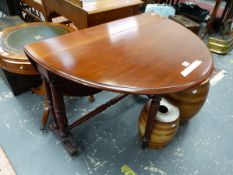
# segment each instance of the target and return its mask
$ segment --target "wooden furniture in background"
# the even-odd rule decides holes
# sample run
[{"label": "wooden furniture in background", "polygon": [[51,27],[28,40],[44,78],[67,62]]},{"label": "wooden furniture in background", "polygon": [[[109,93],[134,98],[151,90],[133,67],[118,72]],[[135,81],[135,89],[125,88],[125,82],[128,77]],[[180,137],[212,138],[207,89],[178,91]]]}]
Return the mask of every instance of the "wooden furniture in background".
[{"label": "wooden furniture in background", "polygon": [[[126,96],[123,94],[112,102],[98,108],[72,124],[68,124],[68,120],[66,115],[60,81],[62,79],[67,79],[77,84],[99,89],[104,90],[129,94],[139,94],[148,95],[151,100],[145,132],[143,136],[143,148],[148,145],[161,99],[161,94],[176,92],[190,88],[200,83],[209,77],[213,68],[213,62],[211,54],[206,46],[195,34],[173,21],[169,19],[162,18],[153,14],[141,14],[78,31],[65,35],[25,46],[25,52],[30,60],[35,66],[45,80],[49,83],[49,92],[46,93],[51,95],[51,103],[54,109],[57,127],[52,129],[57,132],[68,152],[72,154],[77,151],[70,135],[70,130],[117,101]],[[191,66],[185,67],[183,62],[188,62]]]},{"label": "wooden furniture in background", "polygon": [[[45,21],[46,17],[45,9],[44,8],[43,4],[43,0],[20,0],[18,1],[18,5],[19,7],[21,12],[21,16],[25,21],[30,22],[41,22]],[[54,19],[53,22],[60,23],[65,23],[63,24],[71,23],[66,19],[64,18],[59,16],[59,18]]]},{"label": "wooden furniture in background", "polygon": [[2,68],[10,72],[18,74],[29,75],[36,75],[37,73],[28,60],[23,51],[23,48],[25,44],[27,44],[45,39],[52,37],[57,36],[68,33],[72,30],[71,29],[63,25],[50,23],[23,23],[25,24],[16,25],[18,26],[9,27],[0,32],[0,44],[1,48],[0,53],[0,61]]},{"label": "wooden furniture in background", "polygon": [[19,0],[18,3],[19,3],[18,5],[21,11],[21,15],[24,20],[28,22],[32,22],[37,21],[37,22],[42,21],[44,21],[45,17],[45,12],[44,8],[42,4],[42,0]]},{"label": "wooden furniture in background", "polygon": [[[38,76],[30,75],[27,76],[13,73],[8,71],[4,69],[2,70],[1,68],[1,73],[0,71],[1,76],[5,82],[11,90],[14,95],[19,95],[27,90],[32,87],[37,86],[41,83],[40,78],[39,80]],[[0,31],[8,27],[14,26],[26,23],[18,16],[5,16],[7,17],[0,18]]]},{"label": "wooden furniture in background", "polygon": [[54,16],[55,18],[58,14],[70,20],[79,29],[81,29],[89,27],[107,22],[126,17],[134,15],[138,13],[139,6],[143,2],[140,0],[107,0],[109,1],[103,0],[91,0],[93,1],[85,0],[81,1],[77,0],[43,0],[43,5],[45,9],[46,17],[47,21],[51,21]]},{"label": "wooden furniture in background", "polygon": [[220,54],[226,54],[230,52],[233,48],[233,40],[232,29],[233,11],[233,2],[232,0],[228,0],[224,9],[222,16],[216,20],[216,21],[214,24],[214,29],[220,34],[214,34],[209,37],[208,42],[208,46],[211,51]]},{"label": "wooden furniture in background", "polygon": [[188,18],[184,16],[180,15],[174,15],[176,16],[172,16],[169,18],[177,22],[187,28],[193,32],[198,35],[198,33],[200,29],[200,24],[199,24]]},{"label": "wooden furniture in background", "polygon": [[231,31],[232,22],[233,18],[233,1],[231,0],[227,0],[227,2],[224,9],[223,13],[221,17],[221,23],[223,23],[223,27],[222,31],[223,30],[221,34],[229,35]]},{"label": "wooden furniture in background", "polygon": [[[33,67],[27,58],[23,51],[23,46],[26,44],[56,36],[71,32],[73,30],[63,25],[51,23],[27,23],[7,28],[0,33],[0,65],[4,72],[7,73],[6,76],[7,80],[8,80],[12,90],[15,95],[18,95],[33,88],[40,86],[42,82],[37,72]],[[42,127],[44,127],[48,117],[49,112],[47,106],[45,106],[45,110],[43,116],[42,123]]]},{"label": "wooden furniture in background", "polygon": [[222,2],[222,0],[216,0],[214,8],[211,14],[210,18],[207,22],[207,26],[206,30],[201,37],[204,37],[206,33],[212,32],[214,23],[217,17],[217,14],[220,6]]}]

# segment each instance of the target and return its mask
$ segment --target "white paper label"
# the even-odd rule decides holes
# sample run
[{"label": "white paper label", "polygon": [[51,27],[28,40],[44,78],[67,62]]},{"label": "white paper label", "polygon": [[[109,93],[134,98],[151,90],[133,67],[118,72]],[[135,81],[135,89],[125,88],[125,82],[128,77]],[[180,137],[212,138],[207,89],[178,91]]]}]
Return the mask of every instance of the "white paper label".
[{"label": "white paper label", "polygon": [[182,74],[185,78],[187,76],[197,68],[202,62],[202,61],[197,60],[195,61],[190,65],[184,69],[181,73],[181,76]]}]

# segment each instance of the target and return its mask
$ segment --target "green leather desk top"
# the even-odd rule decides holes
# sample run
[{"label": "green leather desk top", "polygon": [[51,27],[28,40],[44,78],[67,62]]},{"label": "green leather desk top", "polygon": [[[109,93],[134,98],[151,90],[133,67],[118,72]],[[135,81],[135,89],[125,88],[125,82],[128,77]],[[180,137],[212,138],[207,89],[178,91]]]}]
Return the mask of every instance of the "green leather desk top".
[{"label": "green leather desk top", "polygon": [[3,34],[1,40],[1,46],[4,51],[10,53],[19,54],[23,54],[23,46],[30,43],[46,39],[64,34],[71,32],[66,28],[61,26],[49,24],[47,23],[32,23],[30,24],[26,24],[20,25],[16,27],[10,28],[8,28],[7,32],[3,32]]}]

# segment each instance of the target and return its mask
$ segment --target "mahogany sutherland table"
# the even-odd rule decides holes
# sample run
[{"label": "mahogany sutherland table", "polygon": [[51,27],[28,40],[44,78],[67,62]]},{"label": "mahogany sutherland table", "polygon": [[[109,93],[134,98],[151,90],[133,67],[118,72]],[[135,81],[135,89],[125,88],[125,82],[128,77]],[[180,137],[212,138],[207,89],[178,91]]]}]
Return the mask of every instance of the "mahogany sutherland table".
[{"label": "mahogany sutherland table", "polygon": [[[77,151],[70,138],[70,129],[76,126],[124,97],[128,94],[140,94],[147,95],[152,100],[145,132],[143,139],[143,147],[147,146],[153,127],[162,94],[180,91],[196,85],[207,79],[211,74],[213,67],[213,61],[210,52],[203,42],[195,35],[190,31],[179,24],[170,20],[151,14],[143,14],[126,18],[86,29],[25,46],[25,52],[32,63],[48,83],[48,89],[47,93],[51,96],[51,110],[54,110],[54,125],[53,129],[59,131],[59,135],[62,139],[66,149],[71,155]],[[69,79],[77,85],[82,85],[103,90],[118,92],[125,93],[117,97],[88,114],[81,119],[69,125],[64,107],[63,95],[60,89],[60,79]]]}]

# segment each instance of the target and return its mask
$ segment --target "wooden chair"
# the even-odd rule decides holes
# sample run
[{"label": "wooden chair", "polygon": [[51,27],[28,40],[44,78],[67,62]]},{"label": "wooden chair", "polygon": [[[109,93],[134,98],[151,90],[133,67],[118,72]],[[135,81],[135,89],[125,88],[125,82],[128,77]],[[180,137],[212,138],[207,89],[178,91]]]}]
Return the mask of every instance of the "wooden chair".
[{"label": "wooden chair", "polygon": [[225,35],[229,35],[231,31],[232,22],[233,18],[233,2],[232,0],[228,0],[225,6],[224,10],[220,19],[219,20],[218,26],[216,26],[220,28],[217,30],[219,30],[221,34]]},{"label": "wooden chair", "polygon": [[39,21],[44,21],[45,17],[45,11],[41,0],[20,0],[19,2],[19,6],[21,11],[21,15],[24,20],[30,22],[34,21],[41,22]]},{"label": "wooden chair", "polygon": [[63,13],[62,15],[67,18],[78,28],[81,29],[81,28],[85,28],[87,24],[86,25],[86,21],[82,17],[86,15],[86,12],[82,9],[83,5],[82,1],[80,0],[65,0],[67,1],[61,0],[42,0],[42,2],[45,12],[45,20],[49,22],[51,22],[53,18],[60,16],[59,12],[62,11]]},{"label": "wooden chair", "polygon": [[[75,11],[77,11],[77,9],[81,9],[83,5],[81,0],[71,0],[63,2],[65,1],[63,0],[55,0],[57,1],[51,0],[42,0],[42,3],[45,10],[45,14],[46,20],[51,21],[52,19],[53,18],[59,16],[58,12],[56,12],[61,10],[64,11],[65,16],[70,16],[70,19],[74,19],[71,17],[74,16],[75,18],[76,14]],[[51,8],[52,7],[54,8]]]},{"label": "wooden chair", "polygon": [[[47,19],[47,13],[46,13],[44,5],[43,0],[21,0],[19,1],[19,5],[21,12],[21,16],[25,21],[30,22],[37,22],[48,21],[53,22],[66,24],[70,22],[67,19],[63,18],[58,18],[54,20],[46,20]],[[59,16],[58,14],[56,17]]]}]

